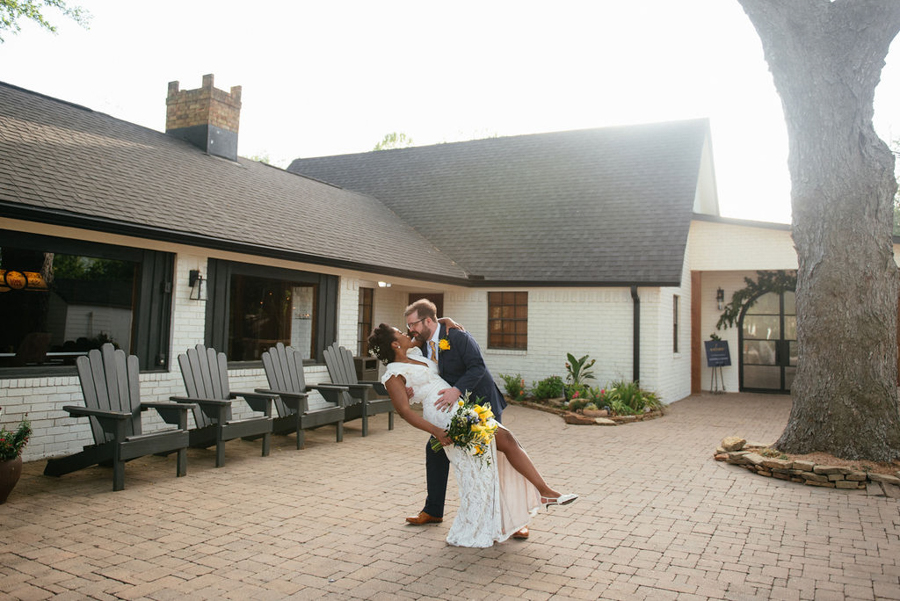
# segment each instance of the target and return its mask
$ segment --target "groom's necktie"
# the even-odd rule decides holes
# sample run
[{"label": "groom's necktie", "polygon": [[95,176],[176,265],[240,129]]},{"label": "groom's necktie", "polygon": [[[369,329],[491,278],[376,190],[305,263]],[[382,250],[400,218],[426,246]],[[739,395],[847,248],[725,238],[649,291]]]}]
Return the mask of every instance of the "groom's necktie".
[{"label": "groom's necktie", "polygon": [[429,340],[430,350],[430,359],[435,362],[439,361],[438,360],[438,356],[435,343],[433,340]]}]

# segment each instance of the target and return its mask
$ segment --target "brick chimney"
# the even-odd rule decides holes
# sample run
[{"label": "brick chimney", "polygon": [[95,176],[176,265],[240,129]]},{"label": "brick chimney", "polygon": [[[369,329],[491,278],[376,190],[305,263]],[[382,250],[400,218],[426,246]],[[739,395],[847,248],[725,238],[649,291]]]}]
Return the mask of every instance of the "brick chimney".
[{"label": "brick chimney", "polygon": [[213,87],[214,77],[211,73],[203,76],[201,89],[179,91],[179,81],[173,81],[168,84],[166,133],[185,140],[212,155],[236,161],[237,155],[239,120],[241,105],[241,86],[233,86],[229,94]]}]

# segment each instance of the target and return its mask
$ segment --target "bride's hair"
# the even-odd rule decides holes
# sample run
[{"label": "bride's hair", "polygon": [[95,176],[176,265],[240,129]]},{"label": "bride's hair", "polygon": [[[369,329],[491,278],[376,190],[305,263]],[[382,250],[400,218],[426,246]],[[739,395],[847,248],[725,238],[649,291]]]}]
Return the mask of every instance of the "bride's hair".
[{"label": "bride's hair", "polygon": [[381,323],[373,332],[367,340],[369,352],[375,356],[386,365],[394,361],[395,355],[392,345],[395,340],[396,330],[387,324]]}]

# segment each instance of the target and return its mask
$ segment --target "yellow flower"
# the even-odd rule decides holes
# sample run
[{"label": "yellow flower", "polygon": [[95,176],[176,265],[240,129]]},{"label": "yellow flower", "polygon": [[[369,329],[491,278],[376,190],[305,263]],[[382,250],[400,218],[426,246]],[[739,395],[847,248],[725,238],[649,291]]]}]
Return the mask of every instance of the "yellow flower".
[{"label": "yellow flower", "polygon": [[485,406],[475,405],[474,409],[478,415],[481,421],[486,421],[494,417],[494,415],[491,410],[489,406]]},{"label": "yellow flower", "polygon": [[439,342],[439,348],[441,351],[445,351],[450,349],[451,347],[448,339],[446,338],[442,338]]}]

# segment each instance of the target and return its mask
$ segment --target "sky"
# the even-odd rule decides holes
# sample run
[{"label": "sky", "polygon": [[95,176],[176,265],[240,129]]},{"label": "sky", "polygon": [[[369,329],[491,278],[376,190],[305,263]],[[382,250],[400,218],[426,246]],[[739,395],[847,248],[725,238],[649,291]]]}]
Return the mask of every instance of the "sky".
[{"label": "sky", "polygon": [[[0,80],[159,131],[165,130],[165,100],[169,81],[180,81],[180,89],[199,89],[203,74],[214,74],[216,88],[243,87],[238,153],[242,156],[267,156],[272,163],[286,168],[291,159],[369,151],[390,132],[404,133],[419,145],[483,138],[698,118],[709,118],[720,209],[725,217],[790,223],[790,182],[787,167],[787,136],[780,103],[757,34],[736,0],[555,0],[546,2],[493,0],[442,2],[379,0],[273,0],[263,3],[187,0],[69,0],[92,13],[88,31],[48,10],[46,14],[58,28],[56,36],[26,22],[18,36],[8,33],[0,47]],[[876,93],[875,129],[886,142],[900,136],[900,41],[894,41]]]}]

